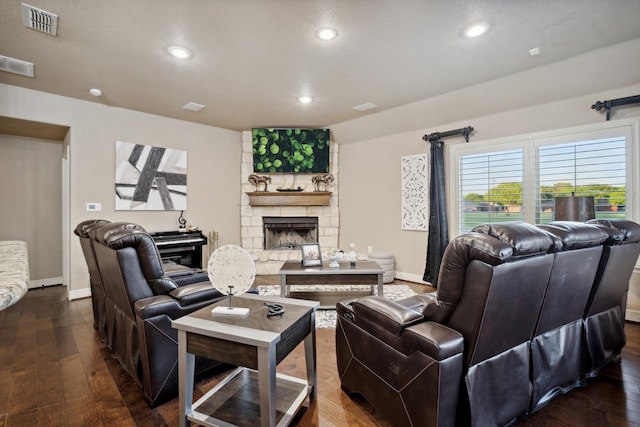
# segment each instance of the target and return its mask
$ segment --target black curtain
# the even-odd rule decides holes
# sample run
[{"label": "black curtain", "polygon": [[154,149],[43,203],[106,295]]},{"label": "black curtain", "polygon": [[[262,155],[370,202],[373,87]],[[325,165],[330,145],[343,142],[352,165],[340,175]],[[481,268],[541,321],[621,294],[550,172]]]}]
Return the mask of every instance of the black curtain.
[{"label": "black curtain", "polygon": [[430,282],[433,286],[437,286],[438,275],[441,262],[444,252],[449,241],[448,236],[448,227],[446,207],[445,179],[444,160],[444,141],[431,141],[430,156],[431,160],[430,185],[430,209],[429,220],[428,241],[425,272],[423,278],[424,281]]}]

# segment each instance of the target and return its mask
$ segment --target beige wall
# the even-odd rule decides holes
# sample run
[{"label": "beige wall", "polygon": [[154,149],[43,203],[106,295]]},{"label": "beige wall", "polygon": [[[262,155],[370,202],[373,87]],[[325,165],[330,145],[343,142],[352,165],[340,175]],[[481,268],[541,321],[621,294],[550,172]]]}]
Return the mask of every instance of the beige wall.
[{"label": "beige wall", "polygon": [[[640,84],[625,88],[557,102],[553,105],[547,104],[485,117],[478,117],[460,122],[445,124],[438,128],[407,132],[341,145],[340,152],[341,175],[340,186],[341,225],[339,242],[341,247],[345,247],[353,241],[362,252],[370,244],[377,250],[393,251],[396,259],[396,270],[400,273],[399,277],[415,281],[423,276],[426,253],[427,232],[401,230],[401,186],[400,163],[403,156],[428,153],[429,145],[421,139],[425,133],[449,130],[471,125],[478,130],[478,134],[489,133],[493,136],[498,133],[502,123],[508,122],[513,132],[501,136],[515,135],[529,132],[530,117],[539,117],[559,111],[566,111],[567,127],[575,125],[572,112],[581,111],[590,100],[609,99],[640,92]],[[446,142],[446,146],[464,142],[463,138],[454,138]],[[518,122],[525,123],[521,133],[515,129]],[[603,121],[599,115],[592,112],[595,117],[592,123]],[[482,143],[473,134],[470,143]],[[640,117],[640,109],[635,113]]]},{"label": "beige wall", "polygon": [[[427,232],[401,230],[401,184],[400,167],[401,157],[429,152],[429,145],[421,139],[427,133],[450,130],[470,125],[476,129],[471,138],[470,144],[481,144],[482,140],[603,122],[604,115],[589,109],[594,102],[640,94],[640,39],[566,61],[409,105],[330,126],[334,140],[340,144],[340,207],[340,246],[344,247],[354,241],[361,251],[371,244],[375,249],[391,251],[395,254],[397,277],[409,280],[420,280],[424,272],[426,252]],[[638,272],[632,281],[633,287],[629,295],[629,307],[640,316],[640,281]],[[640,117],[640,106],[615,109],[611,120]],[[447,139],[446,146],[464,142],[463,138]],[[398,124],[406,126],[404,131],[398,131]],[[605,72],[601,72],[603,64],[607,64]],[[640,217],[632,219],[640,222]]]},{"label": "beige wall", "polygon": [[60,283],[62,275],[62,232],[61,165],[63,145],[60,141],[54,141],[6,135],[0,135],[0,220],[0,240],[22,240],[27,242],[29,258],[30,278],[36,284]]},{"label": "beige wall", "polygon": [[[476,127],[471,143],[493,138],[601,122],[605,116],[588,108],[596,101],[640,94],[640,40],[635,40],[558,63],[510,76],[355,120],[331,125],[333,142],[340,144],[340,247],[355,242],[362,253],[369,244],[375,249],[393,251],[401,278],[418,281],[423,275],[427,233],[401,230],[400,207],[400,157],[427,152],[429,146],[420,139],[426,133],[449,130],[469,125]],[[189,150],[189,207],[185,217],[206,232],[213,229],[220,231],[220,244],[240,242],[239,180],[228,177],[240,175],[241,147],[241,132],[199,125],[62,97],[0,84],[0,115],[69,126],[70,164],[70,229],[83,219],[99,217],[114,221],[125,220],[137,222],[151,231],[176,228],[177,212],[117,212],[113,210],[114,144],[116,140]],[[73,295],[88,295],[88,277],[79,245],[72,237],[70,248],[70,286]],[[640,116],[640,107],[617,109],[612,119]],[[102,202],[103,211],[96,214],[85,212],[86,202]],[[630,294],[629,305],[640,309],[640,301],[632,297],[638,293],[636,289]],[[447,146],[458,142],[450,139]]]},{"label": "beige wall", "polygon": [[[150,231],[176,230],[179,212],[171,211],[130,212],[114,210],[115,140],[180,149],[188,151],[188,210],[184,213],[189,224],[197,225],[206,233],[214,229],[220,233],[220,244],[240,243],[239,180],[228,178],[240,175],[241,145],[241,133],[107,106],[0,84],[0,116],[16,118],[69,126],[69,162],[70,168],[69,225],[71,232],[80,221],[92,218],[102,218],[113,221],[130,221],[138,223]],[[88,275],[80,246],[74,235],[70,240],[69,290],[71,298],[89,296]],[[87,202],[102,202],[102,212],[85,212]]]}]

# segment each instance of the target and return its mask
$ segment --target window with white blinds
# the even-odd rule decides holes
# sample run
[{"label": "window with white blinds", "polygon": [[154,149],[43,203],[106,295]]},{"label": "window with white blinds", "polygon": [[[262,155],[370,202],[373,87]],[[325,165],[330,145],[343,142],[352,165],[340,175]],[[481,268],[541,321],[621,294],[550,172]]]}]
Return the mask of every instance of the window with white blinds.
[{"label": "window with white blinds", "polygon": [[477,225],[494,222],[515,221],[522,221],[523,217],[522,201],[523,165],[523,150],[518,149],[488,153],[464,155],[459,158],[459,197],[461,233],[467,232]]},{"label": "window with white blinds", "polygon": [[538,184],[536,188],[536,222],[545,223],[553,220],[553,198],[560,196],[594,196],[597,218],[625,217],[626,203],[626,137],[612,138],[543,146],[538,148]]},{"label": "window with white blinds", "polygon": [[466,233],[479,224],[512,221],[524,221],[530,223],[545,223],[553,220],[553,199],[559,196],[593,196],[596,207],[596,218],[626,218],[637,221],[640,214],[639,202],[633,198],[634,186],[634,176],[640,168],[640,156],[633,142],[640,123],[636,120],[630,120],[625,123],[606,123],[520,136],[476,143],[451,145],[449,153],[452,165],[449,175],[449,198],[453,214],[449,216],[452,235]]}]

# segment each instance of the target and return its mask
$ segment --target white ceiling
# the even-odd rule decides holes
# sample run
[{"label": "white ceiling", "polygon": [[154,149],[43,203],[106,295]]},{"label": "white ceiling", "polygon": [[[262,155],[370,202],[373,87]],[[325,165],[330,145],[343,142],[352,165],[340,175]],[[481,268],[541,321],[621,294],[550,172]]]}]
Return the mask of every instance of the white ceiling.
[{"label": "white ceiling", "polygon": [[[0,0],[0,55],[35,63],[35,79],[0,71],[0,82],[113,106],[237,130],[260,126],[327,126],[561,60],[599,48],[640,37],[640,0],[201,0],[84,0],[80,1],[26,0],[29,4],[60,16],[56,38],[22,26],[20,0]],[[463,40],[461,33],[468,24],[478,21],[487,21],[492,27],[484,37]],[[315,29],[327,24],[338,29],[340,38],[329,43],[314,38]],[[178,44],[194,51],[191,59],[179,61],[167,55],[167,47]],[[200,112],[184,111],[181,107],[189,101],[206,105]],[[352,107],[369,102],[379,105],[377,109],[359,113]],[[296,96],[310,94],[316,101],[305,106],[296,102]],[[89,88],[100,88],[104,95],[98,99],[89,94]],[[531,57],[528,50],[538,46],[542,53]]]}]

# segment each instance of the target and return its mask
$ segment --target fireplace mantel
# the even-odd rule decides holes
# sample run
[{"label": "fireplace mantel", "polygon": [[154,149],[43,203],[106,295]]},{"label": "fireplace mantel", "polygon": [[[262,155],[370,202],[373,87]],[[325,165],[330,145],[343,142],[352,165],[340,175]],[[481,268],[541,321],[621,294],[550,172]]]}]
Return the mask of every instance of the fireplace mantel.
[{"label": "fireplace mantel", "polygon": [[252,206],[328,206],[332,192],[328,192],[249,192],[245,193],[249,196],[249,204]]}]

